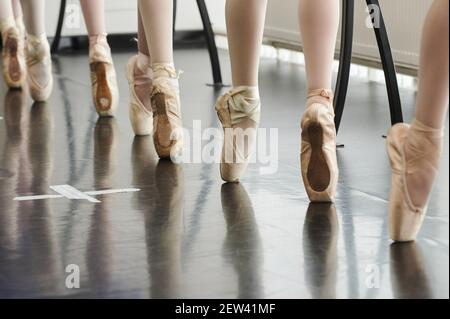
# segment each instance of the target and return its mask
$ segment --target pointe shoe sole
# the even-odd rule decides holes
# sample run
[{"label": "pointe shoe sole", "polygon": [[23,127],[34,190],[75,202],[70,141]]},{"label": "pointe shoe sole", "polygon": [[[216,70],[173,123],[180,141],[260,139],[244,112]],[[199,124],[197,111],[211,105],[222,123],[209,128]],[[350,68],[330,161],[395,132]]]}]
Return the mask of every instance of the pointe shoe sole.
[{"label": "pointe shoe sole", "polygon": [[323,134],[324,130],[322,126],[319,122],[311,122],[304,129],[307,135],[307,139],[310,141],[311,149],[311,156],[309,161],[305,178],[308,182],[310,187],[307,187],[307,191],[311,202],[326,203],[330,203],[334,200],[327,191],[331,181],[331,173],[323,150],[324,144],[324,138]]},{"label": "pointe shoe sole", "polygon": [[8,38],[5,44],[5,50],[8,50],[7,54],[9,57],[9,63],[3,66],[4,70],[3,71],[6,84],[11,88],[20,88],[23,86],[25,79],[25,74],[23,64],[24,63],[20,63],[18,52],[19,47],[18,40],[13,38]]},{"label": "pointe shoe sole", "polygon": [[115,97],[108,82],[107,72],[105,63],[101,62],[94,62],[90,64],[91,70],[91,74],[93,82],[96,81],[96,88],[93,89],[96,90],[94,97],[94,102],[97,112],[100,117],[112,117],[115,115],[115,111],[117,107],[117,97]]},{"label": "pointe shoe sole", "polygon": [[389,203],[389,230],[391,239],[396,242],[410,242],[416,239],[424,220],[427,207],[420,211],[410,207],[413,205],[409,203],[402,166],[405,162],[403,150],[404,141],[410,126],[406,124],[398,124],[389,131],[387,139],[387,151],[391,162],[392,170],[391,189]]}]

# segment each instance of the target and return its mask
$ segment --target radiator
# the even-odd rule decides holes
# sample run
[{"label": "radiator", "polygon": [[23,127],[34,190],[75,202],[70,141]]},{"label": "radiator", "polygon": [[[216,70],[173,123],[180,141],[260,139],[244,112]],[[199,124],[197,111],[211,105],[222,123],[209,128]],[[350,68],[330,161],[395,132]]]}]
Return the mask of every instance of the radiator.
[{"label": "radiator", "polygon": [[[380,3],[384,16],[392,48],[394,58],[397,66],[405,70],[417,71],[419,59],[420,37],[423,24],[426,14],[433,0],[381,0]],[[301,37],[299,33],[297,13],[298,0],[269,0],[269,7],[266,24],[265,34],[266,40],[275,44],[283,46],[301,47]],[[355,0],[355,15],[354,56],[360,61],[370,63],[379,63],[379,55],[373,30],[366,27],[366,22],[368,15],[364,0]]]}]

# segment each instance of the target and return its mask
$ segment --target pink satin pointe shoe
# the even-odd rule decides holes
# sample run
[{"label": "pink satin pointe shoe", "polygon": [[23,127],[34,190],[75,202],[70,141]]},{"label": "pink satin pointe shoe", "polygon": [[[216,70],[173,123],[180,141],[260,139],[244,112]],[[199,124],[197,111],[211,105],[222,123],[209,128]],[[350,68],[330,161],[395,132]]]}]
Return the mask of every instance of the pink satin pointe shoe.
[{"label": "pink satin pointe shoe", "polygon": [[[430,128],[415,120],[411,126],[407,124],[397,124],[390,129],[387,139],[387,149],[392,168],[391,190],[389,204],[390,232],[391,239],[398,242],[406,242],[415,240],[420,229],[426,214],[429,197],[434,179],[437,173],[439,160],[443,144],[443,130]],[[428,185],[425,194],[428,198],[423,205],[415,205],[417,199],[412,196],[411,191],[408,187],[407,178],[416,176],[423,179],[423,183]]]},{"label": "pink satin pointe shoe", "polygon": [[[151,135],[153,130],[153,112],[151,108],[150,95],[152,88],[152,80],[149,74],[139,70],[140,74],[136,74],[138,56],[137,55],[130,58],[126,68],[126,74],[129,84],[130,95],[129,114],[131,125],[135,135],[140,136]],[[136,90],[137,85],[146,91],[148,96],[146,101],[139,97]]]},{"label": "pink satin pointe shoe", "polygon": [[24,48],[24,39],[17,27],[11,27],[2,32],[2,59],[3,63],[2,65],[3,75],[6,83],[9,88],[20,88],[24,85],[26,78],[26,66]]},{"label": "pink satin pointe shoe", "polygon": [[27,38],[26,53],[27,75],[27,80],[32,98],[38,102],[44,102],[48,100],[51,94],[53,87],[52,66],[50,50],[49,44],[45,35],[37,36],[29,35],[28,33]]},{"label": "pink satin pointe shoe", "polygon": [[226,182],[239,182],[246,170],[252,154],[254,144],[256,140],[257,130],[260,120],[261,106],[257,87],[246,87],[242,86],[233,89],[219,98],[216,105],[216,111],[224,131],[224,138],[221,157],[220,170],[221,178]]},{"label": "pink satin pointe shoe", "polygon": [[337,186],[339,173],[338,169],[336,153],[336,132],[334,120],[334,111],[332,102],[333,98],[333,94],[330,90],[320,89],[309,92],[307,106],[301,122],[301,168],[303,181],[306,191],[311,202],[332,202],[336,195]]},{"label": "pink satin pointe shoe", "polygon": [[114,116],[118,106],[119,94],[116,74],[110,50],[107,46],[107,43],[100,43],[100,41],[91,46],[89,53],[90,71],[92,86],[92,93],[95,107],[97,112],[100,117],[107,117]]},{"label": "pink satin pointe shoe", "polygon": [[176,157],[181,153],[183,144],[182,123],[180,97],[178,82],[179,75],[172,65],[162,64],[152,64],[153,76],[153,87],[151,93],[151,103],[153,111],[153,138],[156,151],[159,157],[163,159],[172,159]]}]

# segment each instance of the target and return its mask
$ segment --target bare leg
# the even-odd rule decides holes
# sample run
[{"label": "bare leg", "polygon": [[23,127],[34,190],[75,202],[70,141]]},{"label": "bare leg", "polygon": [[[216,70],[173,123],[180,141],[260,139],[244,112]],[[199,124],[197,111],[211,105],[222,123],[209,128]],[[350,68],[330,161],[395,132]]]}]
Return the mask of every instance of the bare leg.
[{"label": "bare leg", "polygon": [[265,0],[248,0],[244,1],[238,0],[227,0],[226,5],[226,16],[229,46],[232,69],[233,87],[244,86],[258,86],[258,75],[260,50],[263,34],[267,1]]},{"label": "bare leg", "polygon": [[[446,114],[448,110],[449,96],[449,0],[435,0],[431,8],[425,23],[422,40],[421,56],[419,76],[419,89],[417,99],[416,119],[410,127],[405,149],[407,158],[418,158],[412,164],[415,172],[407,175],[407,183],[411,198],[414,204],[419,207],[423,207],[428,199],[437,171],[429,167],[438,167],[442,145],[443,128]],[[427,152],[422,157],[417,153]]]}]

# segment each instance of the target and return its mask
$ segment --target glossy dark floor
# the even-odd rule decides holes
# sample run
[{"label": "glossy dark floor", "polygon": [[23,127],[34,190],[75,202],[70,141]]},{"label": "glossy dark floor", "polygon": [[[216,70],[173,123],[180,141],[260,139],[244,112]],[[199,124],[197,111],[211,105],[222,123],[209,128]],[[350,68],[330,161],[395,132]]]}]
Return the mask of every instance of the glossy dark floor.
[{"label": "glossy dark floor", "polygon": [[[388,237],[387,202],[390,180],[390,169],[382,136],[387,131],[389,122],[387,100],[383,85],[352,77],[348,102],[338,141],[346,145],[338,151],[341,172],[338,197],[335,205],[309,205],[299,174],[299,122],[305,98],[305,76],[303,67],[264,59],[261,64],[261,88],[263,103],[262,126],[279,128],[279,165],[277,174],[262,175],[257,165],[251,165],[241,185],[222,185],[217,165],[188,164],[178,165],[158,161],[150,138],[134,138],[129,124],[127,111],[128,91],[123,69],[132,51],[114,54],[122,94],[117,118],[98,120],[92,105],[86,55],[62,56],[54,60],[55,90],[48,104],[34,104],[19,91],[6,92],[5,85],[1,83],[0,134],[0,293],[1,298],[32,297],[156,298],[177,297],[200,298],[368,298],[449,297],[449,181],[448,130],[442,168],[423,228],[416,243],[392,245]],[[211,79],[207,52],[200,49],[181,49],[176,52],[177,65],[186,72],[181,78],[184,125],[192,130],[194,120],[201,120],[203,127],[219,127],[213,107],[219,92],[205,85]],[[91,194],[100,204],[83,199],[53,198],[15,202],[15,196],[58,195],[50,186],[69,185],[81,191],[137,188],[141,191],[101,195]],[[79,289],[66,288],[68,265],[79,265],[81,279]],[[402,90],[406,120],[410,120],[413,113],[414,91]],[[221,56],[226,80],[230,80],[228,55],[222,51]]]}]

